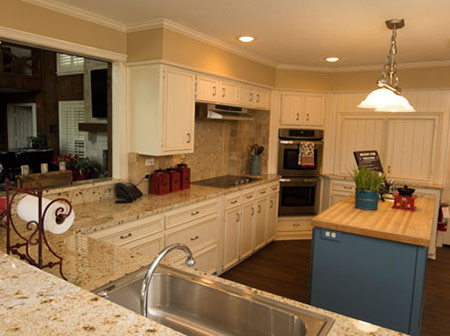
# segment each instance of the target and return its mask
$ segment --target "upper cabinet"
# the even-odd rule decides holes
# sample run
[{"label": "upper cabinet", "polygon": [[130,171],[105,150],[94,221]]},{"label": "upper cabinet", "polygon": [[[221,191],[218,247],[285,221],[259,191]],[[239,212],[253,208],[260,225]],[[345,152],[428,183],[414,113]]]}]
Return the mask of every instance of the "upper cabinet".
[{"label": "upper cabinet", "polygon": [[131,134],[133,150],[140,154],[157,156],[188,153],[192,153],[194,148],[195,89],[195,73],[173,67],[162,65],[137,65],[130,68],[130,97],[132,130]]},{"label": "upper cabinet", "polygon": [[281,93],[281,103],[280,122],[281,126],[306,126],[323,127],[323,123],[325,104],[325,95],[320,93],[308,93],[286,92]]},{"label": "upper cabinet", "polygon": [[198,74],[197,76],[196,89],[196,101],[201,102],[207,102],[219,104],[236,105],[244,107],[262,109],[270,109],[270,90],[264,88],[237,82],[238,81],[227,80],[217,77]]},{"label": "upper cabinet", "polygon": [[433,182],[437,175],[439,152],[440,115],[430,113],[426,115],[417,113],[401,116],[389,114],[375,113],[369,114],[361,112],[357,113],[343,113],[338,116],[336,147],[337,156],[335,172],[341,175],[348,175],[356,165],[353,152],[364,150],[378,150],[384,169],[389,178],[405,180],[413,180],[425,182]]}]

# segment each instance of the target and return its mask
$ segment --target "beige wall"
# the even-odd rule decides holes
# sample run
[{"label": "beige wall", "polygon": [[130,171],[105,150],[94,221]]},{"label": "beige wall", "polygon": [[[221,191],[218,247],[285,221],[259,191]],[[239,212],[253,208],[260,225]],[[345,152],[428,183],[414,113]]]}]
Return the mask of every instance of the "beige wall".
[{"label": "beige wall", "polygon": [[159,29],[154,29],[142,31],[127,33],[127,52],[128,58],[127,60],[131,62],[140,61],[159,59],[163,59],[163,28],[157,28]]},{"label": "beige wall", "polygon": [[276,76],[274,86],[279,89],[286,89],[309,90],[317,90],[330,91],[332,88],[330,81],[330,73],[296,70],[284,70],[280,69],[276,71]]},{"label": "beige wall", "polygon": [[126,34],[122,32],[60,13],[24,2],[17,0],[1,0],[0,21],[0,26],[6,27],[71,42],[125,54],[126,52]]}]

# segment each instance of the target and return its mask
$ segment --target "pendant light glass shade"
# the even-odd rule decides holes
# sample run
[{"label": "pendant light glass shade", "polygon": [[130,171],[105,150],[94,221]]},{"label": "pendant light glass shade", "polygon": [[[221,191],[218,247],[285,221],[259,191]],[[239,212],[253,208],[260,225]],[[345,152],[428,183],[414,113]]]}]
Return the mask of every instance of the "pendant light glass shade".
[{"label": "pendant light glass shade", "polygon": [[415,110],[409,103],[407,99],[400,95],[401,90],[399,86],[399,81],[396,68],[395,57],[397,53],[397,46],[396,42],[397,30],[404,26],[404,19],[398,20],[395,19],[386,21],[386,26],[392,30],[391,46],[380,78],[377,83],[379,88],[371,92],[357,107],[364,108],[375,109],[375,111],[388,112],[414,112]]},{"label": "pendant light glass shade", "polygon": [[380,88],[371,92],[357,107],[375,109],[375,111],[384,112],[414,112],[415,110],[409,103],[406,98],[403,97],[386,88]]}]

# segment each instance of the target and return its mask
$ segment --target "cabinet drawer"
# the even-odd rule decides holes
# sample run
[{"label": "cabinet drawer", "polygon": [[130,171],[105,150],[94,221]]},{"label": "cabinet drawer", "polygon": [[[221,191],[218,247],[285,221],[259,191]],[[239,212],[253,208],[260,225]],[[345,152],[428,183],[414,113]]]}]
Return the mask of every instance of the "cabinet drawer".
[{"label": "cabinet drawer", "polygon": [[350,193],[355,191],[355,186],[354,182],[346,181],[334,181],[333,180],[331,189],[337,191],[345,191]]},{"label": "cabinet drawer", "polygon": [[155,234],[157,235],[152,235],[140,238],[130,242],[126,242],[118,246],[120,246],[128,249],[134,252],[137,252],[149,258],[154,258],[164,246],[163,241],[163,234]]},{"label": "cabinet drawer", "polygon": [[278,222],[278,231],[303,231],[310,230],[312,229],[311,224],[311,219],[297,219],[299,220],[294,219],[284,220],[281,217]]},{"label": "cabinet drawer", "polygon": [[112,243],[116,243],[122,241],[135,239],[143,235],[152,234],[157,233],[162,231],[163,225],[163,218],[160,214],[156,216],[146,217],[130,222],[118,225],[113,227],[88,234],[89,237],[103,241]]},{"label": "cabinet drawer", "polygon": [[258,188],[256,191],[257,199],[258,199],[265,197],[268,193],[268,189],[269,191],[267,184],[266,186]]},{"label": "cabinet drawer", "polygon": [[188,222],[211,214],[217,214],[218,210],[218,203],[217,199],[212,201],[205,202],[188,207],[184,207],[180,209],[175,210],[167,214],[166,228],[171,228]]},{"label": "cabinet drawer", "polygon": [[237,206],[241,205],[241,194],[239,193],[234,193],[225,197],[225,208],[228,209]]},{"label": "cabinet drawer", "polygon": [[252,191],[244,191],[242,195],[242,203],[246,203],[254,200],[255,198],[256,200],[256,191],[254,190],[250,190]]},{"label": "cabinet drawer", "polygon": [[275,182],[277,183],[271,183],[268,187],[268,192],[270,193],[274,193],[279,192],[279,182]]},{"label": "cabinet drawer", "polygon": [[[181,243],[185,244],[192,250],[206,245],[211,244],[216,242],[216,233],[218,222],[218,217],[215,215],[209,217],[202,220],[196,221],[196,224],[191,225],[178,230],[173,230],[166,234],[166,244],[169,245],[177,243]],[[172,254],[171,260],[175,259],[181,252],[177,252]]]}]

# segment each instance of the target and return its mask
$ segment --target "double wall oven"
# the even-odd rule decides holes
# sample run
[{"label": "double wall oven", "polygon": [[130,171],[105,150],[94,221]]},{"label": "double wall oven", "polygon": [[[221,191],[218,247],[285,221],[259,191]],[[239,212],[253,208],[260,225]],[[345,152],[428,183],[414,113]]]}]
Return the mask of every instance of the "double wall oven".
[{"label": "double wall oven", "polygon": [[[280,183],[280,195],[279,216],[293,216],[300,215],[315,214],[319,212],[320,192],[320,176],[322,164],[323,150],[323,130],[291,129],[279,129],[279,136],[278,167],[278,174],[282,176]],[[299,155],[302,142],[311,142],[314,146],[314,164],[305,167],[299,164]]]}]

